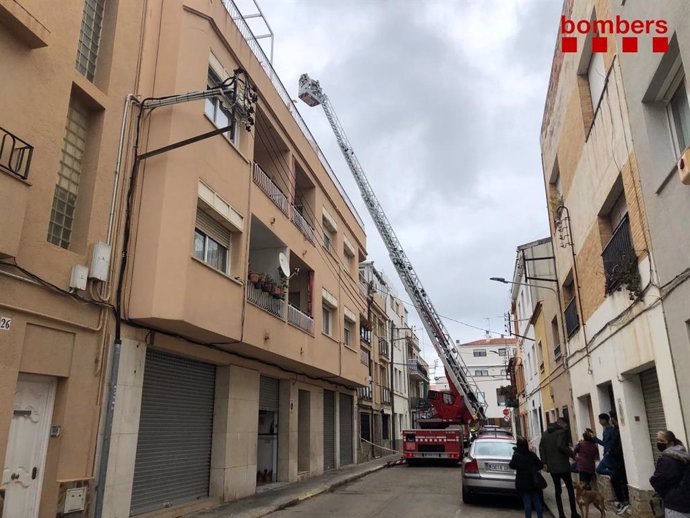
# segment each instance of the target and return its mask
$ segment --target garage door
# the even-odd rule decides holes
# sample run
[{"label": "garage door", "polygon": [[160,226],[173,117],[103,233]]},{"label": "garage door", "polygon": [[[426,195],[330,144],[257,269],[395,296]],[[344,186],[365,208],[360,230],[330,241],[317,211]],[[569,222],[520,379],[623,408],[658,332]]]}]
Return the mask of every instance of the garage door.
[{"label": "garage door", "polygon": [[324,471],[336,468],[335,461],[335,392],[324,389],[323,413],[324,467]]},{"label": "garage door", "polygon": [[354,463],[353,462],[353,396],[340,393],[340,400],[339,416],[340,426],[339,435],[340,443],[340,465],[342,466]]},{"label": "garage door", "polygon": [[666,424],[656,369],[653,368],[640,373],[640,378],[643,395],[648,426],[648,430],[653,454],[656,462],[660,454],[656,446],[656,432],[666,429]]},{"label": "garage door", "polygon": [[178,357],[149,349],[146,354],[141,411],[130,515],[135,515],[172,506],[207,497],[209,493],[209,481],[215,382],[215,366]]}]

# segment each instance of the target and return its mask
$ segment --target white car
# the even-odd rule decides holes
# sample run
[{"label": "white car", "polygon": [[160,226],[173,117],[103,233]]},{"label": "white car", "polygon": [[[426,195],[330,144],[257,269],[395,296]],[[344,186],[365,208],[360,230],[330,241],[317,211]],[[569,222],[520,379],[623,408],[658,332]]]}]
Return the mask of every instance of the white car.
[{"label": "white car", "polygon": [[515,488],[515,471],[509,468],[509,464],[514,452],[516,442],[513,437],[500,434],[483,433],[474,441],[462,463],[463,468],[462,477],[462,497],[464,503],[470,503],[476,494],[487,494],[517,496],[518,494]]}]

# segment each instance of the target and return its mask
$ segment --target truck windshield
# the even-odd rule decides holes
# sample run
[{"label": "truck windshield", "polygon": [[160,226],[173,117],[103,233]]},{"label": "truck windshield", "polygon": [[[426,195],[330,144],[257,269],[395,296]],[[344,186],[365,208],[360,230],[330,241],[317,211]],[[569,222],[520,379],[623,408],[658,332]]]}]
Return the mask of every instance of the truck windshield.
[{"label": "truck windshield", "polygon": [[515,447],[515,443],[511,441],[475,441],[474,446],[474,456],[490,456],[511,458],[513,454],[513,448]]}]

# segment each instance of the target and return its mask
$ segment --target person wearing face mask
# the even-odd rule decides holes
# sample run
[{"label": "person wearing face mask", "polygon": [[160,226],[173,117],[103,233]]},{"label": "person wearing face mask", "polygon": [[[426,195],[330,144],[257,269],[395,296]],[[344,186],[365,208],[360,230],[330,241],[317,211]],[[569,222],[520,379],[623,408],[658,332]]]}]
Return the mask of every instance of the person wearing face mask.
[{"label": "person wearing face mask", "polygon": [[657,436],[657,447],[662,453],[656,465],[655,471],[650,479],[650,483],[656,492],[663,500],[666,518],[690,518],[690,455],[680,440],[678,440],[672,431],[658,431]]}]

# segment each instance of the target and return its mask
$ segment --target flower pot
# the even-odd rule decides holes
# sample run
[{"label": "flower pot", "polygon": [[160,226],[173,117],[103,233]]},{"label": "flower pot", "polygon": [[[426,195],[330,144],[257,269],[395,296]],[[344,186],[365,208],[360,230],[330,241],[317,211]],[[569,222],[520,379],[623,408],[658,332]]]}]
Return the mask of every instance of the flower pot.
[{"label": "flower pot", "polygon": [[255,285],[259,282],[260,278],[260,274],[257,272],[249,272],[249,281],[253,283]]},{"label": "flower pot", "polygon": [[272,292],[273,296],[276,298],[281,298],[282,296],[282,288],[278,286],[274,286]]},{"label": "flower pot", "polygon": [[262,287],[262,290],[267,293],[271,293],[273,288],[273,284],[269,282],[265,282]]}]

